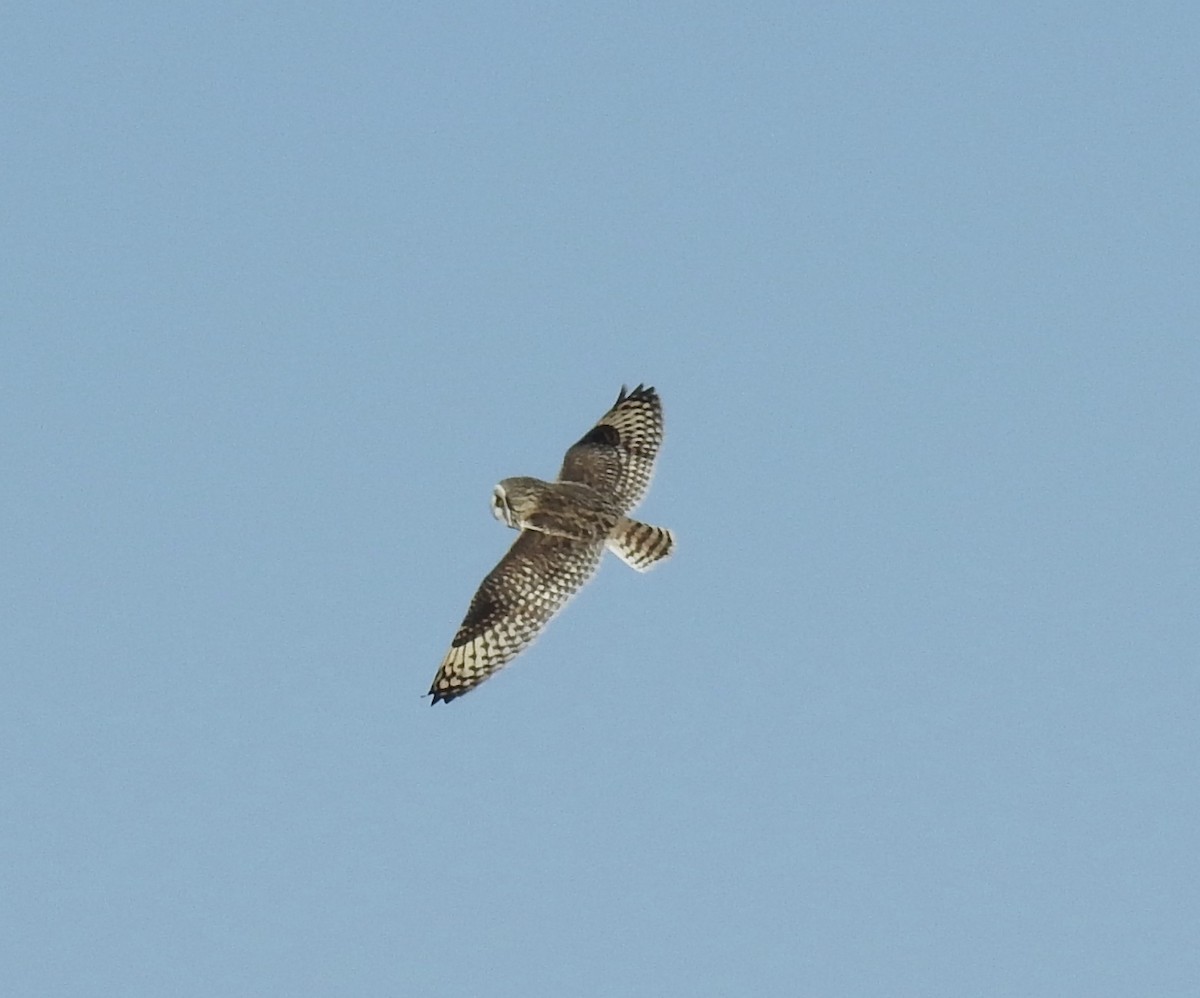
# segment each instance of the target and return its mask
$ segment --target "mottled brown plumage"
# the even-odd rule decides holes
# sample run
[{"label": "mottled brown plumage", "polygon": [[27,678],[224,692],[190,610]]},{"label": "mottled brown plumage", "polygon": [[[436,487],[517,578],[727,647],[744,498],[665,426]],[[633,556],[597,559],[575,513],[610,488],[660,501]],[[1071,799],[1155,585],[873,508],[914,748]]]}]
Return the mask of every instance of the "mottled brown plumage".
[{"label": "mottled brown plumage", "polygon": [[567,453],[557,482],[521,477],[502,480],[494,490],[492,503],[494,516],[522,533],[478,589],[430,688],[433,702],[449,701],[469,691],[522,651],[564,605],[595,573],[606,545],[637,570],[644,571],[672,552],[675,540],[670,531],[631,520],[627,515],[646,494],[663,434],[662,408],[656,390],[640,385],[630,393],[623,388],[614,406]]}]

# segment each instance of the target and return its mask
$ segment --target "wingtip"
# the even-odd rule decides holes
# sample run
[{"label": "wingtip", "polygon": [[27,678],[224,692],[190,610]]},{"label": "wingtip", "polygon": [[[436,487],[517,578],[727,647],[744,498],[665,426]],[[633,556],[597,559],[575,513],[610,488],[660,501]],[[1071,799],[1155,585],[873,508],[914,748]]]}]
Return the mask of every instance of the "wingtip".
[{"label": "wingtip", "polygon": [[431,706],[441,703],[448,703],[467,693],[469,689],[459,688],[442,689],[432,688],[425,696],[431,697]]},{"label": "wingtip", "polygon": [[627,399],[640,397],[648,399],[657,396],[656,389],[652,386],[639,382],[635,388],[631,391],[623,384],[616,403],[614,404],[619,404]]}]

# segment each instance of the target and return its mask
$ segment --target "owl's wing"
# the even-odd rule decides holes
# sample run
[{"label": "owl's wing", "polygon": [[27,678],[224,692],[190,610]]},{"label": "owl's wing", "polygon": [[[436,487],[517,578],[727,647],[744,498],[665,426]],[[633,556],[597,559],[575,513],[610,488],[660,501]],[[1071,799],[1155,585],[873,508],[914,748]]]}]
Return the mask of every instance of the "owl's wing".
[{"label": "owl's wing", "polygon": [[655,388],[640,385],[629,393],[623,386],[616,402],[591,430],[567,451],[559,477],[563,481],[581,482],[617,497],[627,513],[643,498],[652,478],[654,462],[663,438],[663,422],[661,402]]},{"label": "owl's wing", "polygon": [[590,579],[598,567],[604,548],[603,543],[590,543],[525,529],[497,566],[482,582],[430,688],[433,702],[449,701],[466,693],[511,660],[532,641],[578,589]]}]

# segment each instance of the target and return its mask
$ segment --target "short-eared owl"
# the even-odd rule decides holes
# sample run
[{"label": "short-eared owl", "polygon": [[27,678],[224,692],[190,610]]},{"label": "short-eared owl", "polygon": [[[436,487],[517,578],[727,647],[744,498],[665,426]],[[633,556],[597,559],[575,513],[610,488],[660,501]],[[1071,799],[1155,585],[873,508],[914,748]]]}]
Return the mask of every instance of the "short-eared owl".
[{"label": "short-eared owl", "polygon": [[521,533],[508,552],[481,584],[429,690],[434,703],[451,700],[466,693],[512,659],[534,639],[574,593],[595,574],[606,546],[632,567],[643,572],[672,552],[675,542],[672,532],[631,519],[627,515],[641,501],[649,486],[663,433],[662,407],[655,388],[640,385],[630,393],[623,387],[613,407],[568,451],[556,482],[524,477],[506,478],[495,487],[492,499],[493,515]]}]

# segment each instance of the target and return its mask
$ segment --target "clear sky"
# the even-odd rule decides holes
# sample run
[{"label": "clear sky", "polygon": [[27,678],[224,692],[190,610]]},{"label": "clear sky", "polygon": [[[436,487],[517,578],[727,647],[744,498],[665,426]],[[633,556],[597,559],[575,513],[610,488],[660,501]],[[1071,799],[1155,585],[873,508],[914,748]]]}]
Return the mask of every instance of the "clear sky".
[{"label": "clear sky", "polygon": [[[27,996],[912,996],[1193,996],[1200,992],[1200,461],[1200,7],[1193,3],[548,4],[544,3],[76,4],[12,4],[0,40],[3,123],[0,354],[0,993]],[[629,383],[661,390],[668,434],[643,517],[677,531],[678,555],[646,576],[608,558],[595,581],[517,662],[462,700],[433,708],[423,696],[477,585],[515,537],[489,515],[491,486],[507,475],[554,475],[565,451]]]}]

